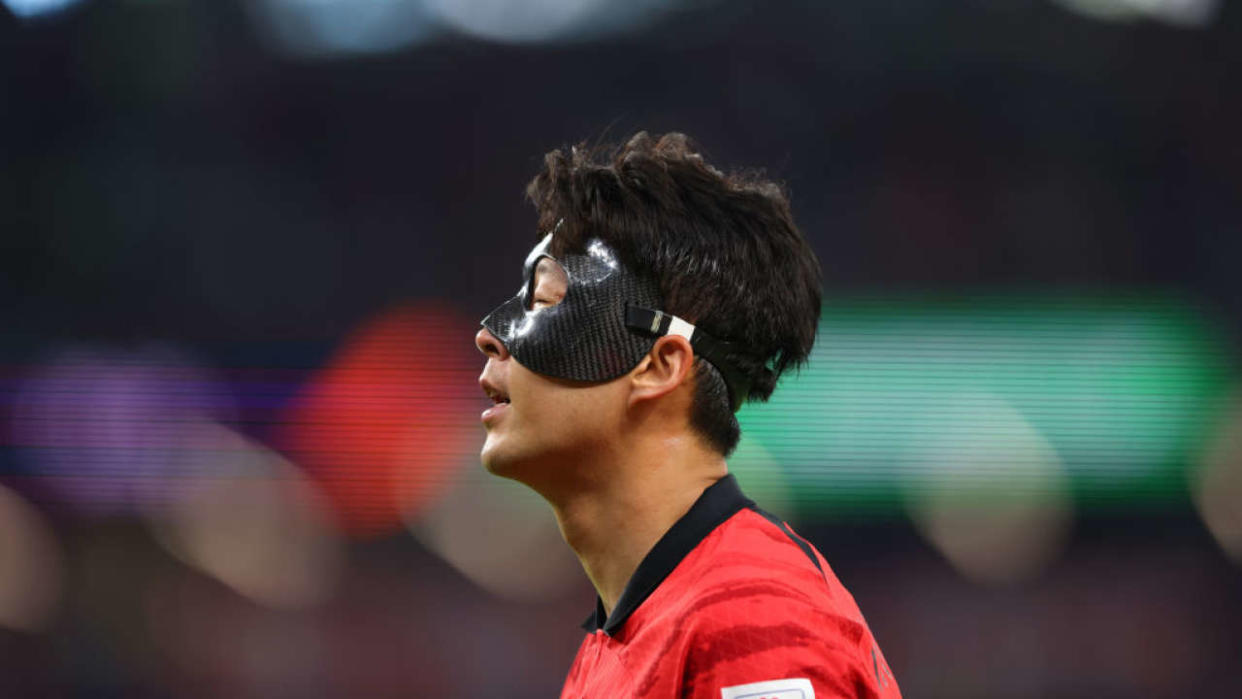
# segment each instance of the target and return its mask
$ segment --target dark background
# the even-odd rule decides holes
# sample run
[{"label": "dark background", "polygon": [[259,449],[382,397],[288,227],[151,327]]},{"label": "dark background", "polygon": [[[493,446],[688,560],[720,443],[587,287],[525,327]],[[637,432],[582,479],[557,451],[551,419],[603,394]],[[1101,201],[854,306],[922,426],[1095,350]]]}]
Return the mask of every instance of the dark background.
[{"label": "dark background", "polygon": [[[532,213],[521,192],[547,149],[578,141],[619,141],[637,130],[688,132],[720,166],[759,166],[788,185],[797,217],[823,264],[828,297],[870,291],[1158,290],[1194,300],[1228,338],[1242,329],[1242,90],[1242,5],[1213,2],[1200,26],[1177,26],[1152,14],[1116,21],[1086,16],[1052,0],[816,3],[727,0],[673,3],[623,31],[602,25],[543,41],[510,42],[431,23],[423,40],[386,50],[300,49],[273,36],[256,2],[86,2],[57,14],[21,19],[0,9],[0,345],[5,415],[19,421],[23,381],[68,346],[116,353],[167,345],[222,375],[241,408],[227,419],[260,442],[279,431],[254,395],[278,404],[298,393],[352,331],[387,309],[428,302],[462,320],[459,351],[469,363],[471,324],[516,287],[518,264],[534,237]],[[39,481],[12,429],[0,457],[0,478],[46,522],[64,553],[64,601],[40,629],[0,631],[0,696],[549,696],[559,687],[591,597],[583,582],[537,601],[505,601],[474,586],[416,540],[396,532],[352,538],[337,590],[317,607],[277,613],[243,599],[160,551],[129,509],[96,516]],[[1035,580],[989,587],[962,580],[902,519],[805,521],[801,524],[860,602],[907,697],[1226,696],[1242,690],[1237,664],[1242,641],[1241,576],[1184,495],[1156,509],[1121,506],[1080,518],[1065,553]]]}]

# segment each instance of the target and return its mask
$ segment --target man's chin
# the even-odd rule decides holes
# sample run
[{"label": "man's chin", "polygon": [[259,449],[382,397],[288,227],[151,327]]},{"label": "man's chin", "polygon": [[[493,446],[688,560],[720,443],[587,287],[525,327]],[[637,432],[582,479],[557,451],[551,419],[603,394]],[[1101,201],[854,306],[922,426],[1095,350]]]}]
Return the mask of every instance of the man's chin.
[{"label": "man's chin", "polygon": [[489,458],[485,455],[481,455],[481,462],[486,471],[493,475],[500,476],[504,476],[504,470],[499,465],[497,461]]},{"label": "man's chin", "polygon": [[540,458],[533,458],[532,453],[520,454],[511,449],[505,449],[503,444],[493,444],[489,442],[484,445],[480,455],[480,460],[484,468],[492,475],[517,481],[532,486],[532,478],[541,471]]},{"label": "man's chin", "polygon": [[480,460],[484,468],[491,474],[502,477],[512,478],[514,469],[513,460],[505,455],[503,450],[489,440],[484,445],[480,454]]}]

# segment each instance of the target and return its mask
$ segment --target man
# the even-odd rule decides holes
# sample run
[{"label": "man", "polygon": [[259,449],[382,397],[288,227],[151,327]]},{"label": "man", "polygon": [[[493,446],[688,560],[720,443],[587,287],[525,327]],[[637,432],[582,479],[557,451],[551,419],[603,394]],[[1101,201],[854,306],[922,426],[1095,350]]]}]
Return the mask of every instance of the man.
[{"label": "man", "polygon": [[773,699],[900,696],[897,685],[854,601],[813,546],[743,496],[725,464],[741,435],[734,413],[745,400],[767,400],[782,372],[805,362],[814,340],[820,307],[820,268],[798,229],[780,187],[754,176],[726,175],[707,164],[680,133],[654,138],[641,132],[612,154],[579,148],[551,152],[527,192],[538,210],[540,241],[526,259],[522,289],[484,319],[475,343],[488,359],[479,383],[496,404],[481,416],[487,432],[481,460],[493,474],[521,481],[545,497],[599,597],[561,696],[577,698],[668,697]]}]

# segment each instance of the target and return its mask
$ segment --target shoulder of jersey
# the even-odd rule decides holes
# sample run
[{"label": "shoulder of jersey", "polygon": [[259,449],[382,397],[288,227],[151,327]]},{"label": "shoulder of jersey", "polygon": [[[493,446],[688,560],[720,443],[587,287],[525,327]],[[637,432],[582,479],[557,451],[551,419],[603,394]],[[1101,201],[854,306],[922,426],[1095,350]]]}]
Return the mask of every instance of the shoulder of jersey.
[{"label": "shoulder of jersey", "polygon": [[752,509],[739,512],[709,538],[702,557],[697,560],[694,573],[700,578],[700,586],[726,582],[738,578],[779,578],[787,583],[817,587],[834,587],[828,582],[836,580],[831,574],[825,575],[804,549],[779,526]]},{"label": "shoulder of jersey", "polygon": [[806,550],[789,535],[798,535],[752,510],[744,510],[718,532],[720,538],[690,572],[695,580],[686,611],[702,622],[715,615],[713,609],[725,609],[719,605],[748,608],[768,618],[784,615],[797,619],[815,618],[851,641],[858,641],[868,634],[866,624],[852,596],[840,583],[826,562],[807,544]]},{"label": "shoulder of jersey", "polygon": [[[869,689],[874,641],[852,597],[813,549],[808,552],[789,536],[794,534],[755,511],[745,510],[737,515],[740,519],[717,531],[718,538],[690,573],[696,578],[685,604],[686,628],[699,658],[726,658],[744,648],[760,666],[768,665],[774,673],[783,671],[788,660],[805,669],[818,686],[839,687],[844,681],[850,695],[875,696]],[[751,663],[725,663],[701,679],[740,681],[749,676],[737,673]],[[810,556],[821,562],[818,568]]]}]

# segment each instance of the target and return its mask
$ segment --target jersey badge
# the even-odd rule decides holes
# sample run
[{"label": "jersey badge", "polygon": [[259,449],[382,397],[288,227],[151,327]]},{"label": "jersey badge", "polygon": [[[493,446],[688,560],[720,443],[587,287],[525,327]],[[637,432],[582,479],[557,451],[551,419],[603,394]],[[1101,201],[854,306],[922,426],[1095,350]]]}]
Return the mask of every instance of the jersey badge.
[{"label": "jersey badge", "polygon": [[805,678],[787,678],[753,683],[722,688],[721,693],[721,699],[814,699],[814,690],[809,680]]}]

